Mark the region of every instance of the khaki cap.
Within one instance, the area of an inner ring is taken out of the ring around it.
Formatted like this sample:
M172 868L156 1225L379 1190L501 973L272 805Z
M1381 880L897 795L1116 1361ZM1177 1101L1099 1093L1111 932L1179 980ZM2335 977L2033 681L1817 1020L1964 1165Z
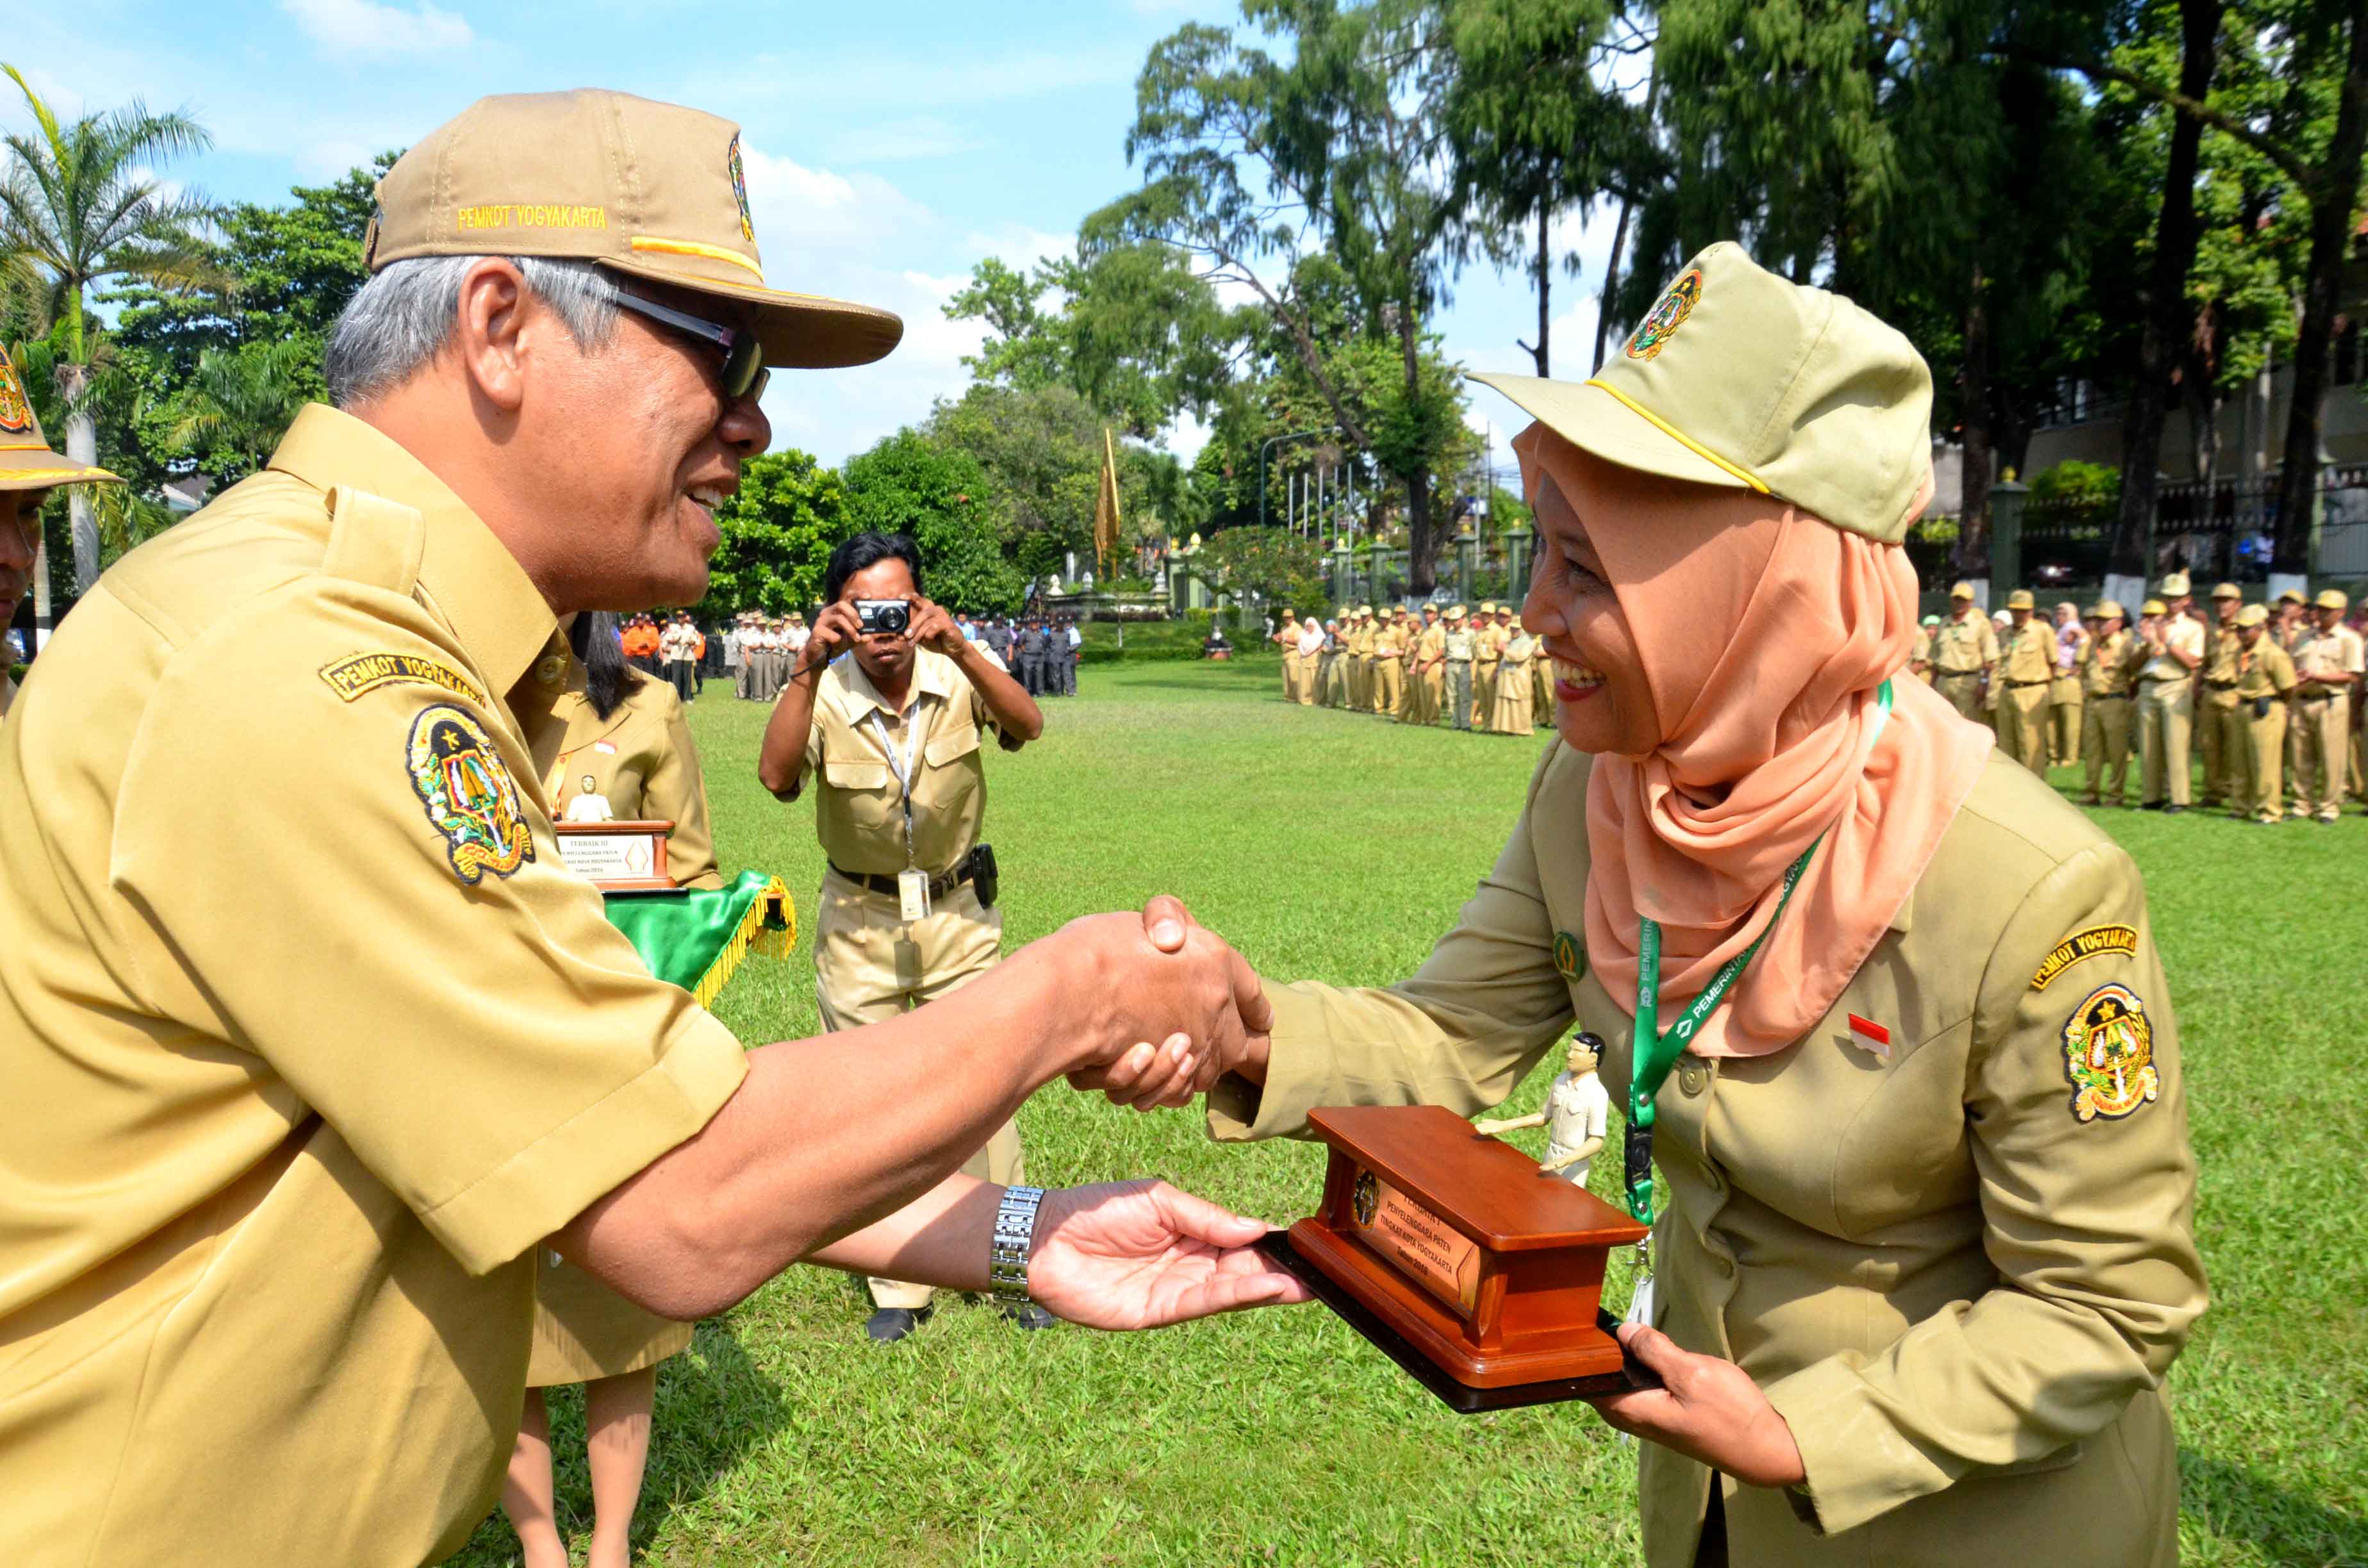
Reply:
M1794 284L1761 268L1736 244L1722 241L1695 256L1670 283L1622 350L1583 384L1495 373L1477 377L1571 442L1611 462L1670 478L1763 493L1807 510L1838 527L1885 543L1899 543L1927 498L1931 479L1931 372L1905 335L1839 294Z
M2329 588L2320 592L2314 602L2317 608L2341 611L2349 608L2349 601L2345 594L2339 590Z
M2238 585L2232 583L2223 582L2214 586L2210 597L2215 600L2226 598L2241 599L2244 596Z
M1949 597L1953 600L1961 599L1971 600L1976 597L1971 582L1960 581L1952 587Z
M1360 606L1356 613L1360 617L1372 617L1375 613L1373 608L1369 605Z
M2123 608L2118 602L2111 600L2100 600L2091 607L2088 613L2089 618L2101 619L2119 619L2126 620L2127 617Z
M1445 613L1447 619L1462 619L1467 616L1468 610L1466 606L1460 604L1455 604L1448 608Z
M2018 589L2010 592L2007 600L2007 608L2030 610L2035 608L2034 596L2027 589Z
M2162 581L2162 593L2166 598L2190 596L2192 591L2190 579L2187 574L2180 572L2168 574Z
M2251 603L2240 609L2236 618L2236 625L2242 629L2264 625L2270 617L2266 606Z
M5 351L0 349L0 491L14 492L50 488L70 483L121 483L120 477L101 468L82 463L49 449L32 403L14 365Z
M823 369L864 364L885 357L903 335L901 317L882 309L770 288L766 281L748 210L737 125L703 112L602 89L484 97L414 144L378 184L378 208L363 244L370 271L410 257L481 254L590 259L618 273L755 306L766 364Z
M2168 606L2162 599L2149 598L2143 602L2141 609L2142 615L2160 616L2168 613Z
M1485 601L1480 608L1480 613L1486 615L1492 615L1496 613L1497 607L1495 601Z
M2302 605L2307 602L2305 595L2298 588L2290 587L2278 594L2278 602Z

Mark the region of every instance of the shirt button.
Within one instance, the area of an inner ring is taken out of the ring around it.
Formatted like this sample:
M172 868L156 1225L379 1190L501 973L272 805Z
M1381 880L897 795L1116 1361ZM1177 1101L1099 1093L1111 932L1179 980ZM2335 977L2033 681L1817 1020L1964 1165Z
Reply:
M553 685L559 682L564 671L565 665L564 659L557 655L550 655L538 662L535 672L538 682L546 685Z
M1700 1059L1689 1056L1680 1061L1679 1074L1681 1092L1689 1097L1699 1097L1707 1086L1708 1073Z

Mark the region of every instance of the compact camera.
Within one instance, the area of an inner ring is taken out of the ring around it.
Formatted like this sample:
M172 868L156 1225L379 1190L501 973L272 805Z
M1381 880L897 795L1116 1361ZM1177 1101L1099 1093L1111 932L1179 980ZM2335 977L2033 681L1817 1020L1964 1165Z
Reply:
M859 600L855 601L861 634L903 635L910 622L909 604L903 599Z

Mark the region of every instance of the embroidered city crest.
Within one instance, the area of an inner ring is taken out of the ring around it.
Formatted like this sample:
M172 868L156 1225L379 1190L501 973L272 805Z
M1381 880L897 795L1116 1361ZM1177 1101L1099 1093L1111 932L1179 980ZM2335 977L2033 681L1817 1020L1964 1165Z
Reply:
M749 204L746 187L744 165L739 136L736 131L731 142L727 155L727 169L737 206L739 221L744 238L753 242L754 235Z
M21 435L29 433L33 427L31 408L13 364L6 353L0 353L0 432Z
M2091 992L2074 1012L2062 1031L2066 1075L2075 1090L2071 1108L2083 1124L2100 1116L2121 1119L2158 1096L2160 1081L2152 1061L2151 1024L2141 1000L2126 986L2111 983Z
M1577 940L1571 933L1557 930L1553 940L1553 956L1555 968L1567 981L1578 979L1583 967L1583 951Z
M1648 361L1656 358L1687 319L1701 299L1703 284L1702 270L1694 267L1671 283L1634 334L1625 350L1629 357Z
M441 835L451 868L464 884L475 885L487 871L505 879L534 858L531 834L524 819L518 789L490 737L469 714L452 706L436 705L422 710L411 730L406 758L411 781L432 824Z

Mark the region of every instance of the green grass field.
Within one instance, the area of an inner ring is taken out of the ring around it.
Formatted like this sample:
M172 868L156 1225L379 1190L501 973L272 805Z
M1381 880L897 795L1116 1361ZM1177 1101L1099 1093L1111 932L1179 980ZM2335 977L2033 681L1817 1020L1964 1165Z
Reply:
M1634 1454L1580 1405L1473 1418L1452 1415L1320 1307L1268 1312L1133 1337L1011 1331L987 1306L949 1300L916 1338L884 1352L861 1342L865 1304L852 1280L799 1268L714 1323L660 1373L653 1456L635 1540L649 1564L1614 1564L1635 1560ZM2181 1443L2184 1561L2199 1564L2368 1564L2367 1095L2339 1058L2368 1005L2367 948L2340 877L2367 862L2368 819L2277 829L2120 810L2099 817L2143 867L2182 1028L2214 1306L2173 1374ZM1394 980L1417 964L1502 843L1542 743L1408 729L1280 702L1274 660L1087 668L1082 698L1050 704L1043 743L990 761L989 835L1001 858L1008 934L1016 945L1076 915L1175 892L1268 974L1358 983ZM1305 1145L1213 1146L1196 1114L1138 1116L1055 1085L1021 1114L1031 1177L1049 1185L1152 1173L1278 1222L1308 1211L1320 1181L1320 1151ZM753 776L762 713L713 683L694 710L725 870L771 869L810 906L823 868L808 807L775 803ZM750 962L718 1009L745 1040L794 1038L815 1028L808 948L788 963ZM591 1524L579 1397L555 1399L562 1517L582 1555ZM479 1566L517 1561L498 1514L458 1561ZM1550 1058L1511 1103L1534 1109L1555 1063ZM1610 1197L1617 1161L1599 1160L1594 1181Z

